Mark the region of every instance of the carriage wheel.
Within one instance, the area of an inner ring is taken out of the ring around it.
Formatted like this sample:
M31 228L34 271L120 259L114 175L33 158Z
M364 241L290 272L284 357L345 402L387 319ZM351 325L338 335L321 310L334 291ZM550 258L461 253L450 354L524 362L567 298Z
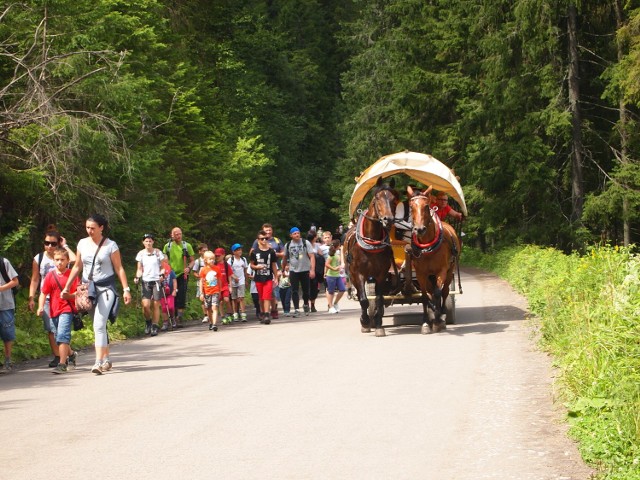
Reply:
M455 324L456 319L455 312L455 295L449 295L445 301L445 306L444 304L446 315L447 313L446 320L446 324Z

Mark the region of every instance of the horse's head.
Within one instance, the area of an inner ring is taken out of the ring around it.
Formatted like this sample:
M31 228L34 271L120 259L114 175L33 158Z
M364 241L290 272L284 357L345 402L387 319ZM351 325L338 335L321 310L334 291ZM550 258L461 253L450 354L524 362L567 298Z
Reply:
M429 225L432 221L431 211L430 210L432 185L424 191L414 190L411 186L407 186L407 193L410 199L409 203L410 207L412 226L412 233L419 237L425 234Z
M382 183L382 179L380 177L376 184L376 188L369 208L369 212L372 212L377 218L385 229L390 229L394 221L396 208L399 202L399 193L394 189L395 185L395 179L393 179L387 184Z

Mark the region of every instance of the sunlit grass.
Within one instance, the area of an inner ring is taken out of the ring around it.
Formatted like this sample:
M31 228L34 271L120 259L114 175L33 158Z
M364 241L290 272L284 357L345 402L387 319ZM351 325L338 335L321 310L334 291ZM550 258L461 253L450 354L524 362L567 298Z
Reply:
M593 247L583 255L566 255L554 249L529 246L502 250L494 255L485 255L471 249L464 251L463 263L492 270L507 280L528 299L530 308L540 321L541 347L553 354L559 371L563 398L568 409L572 435L578 440L583 458L600 470L602 479L640 479L640 258L626 249L615 247Z

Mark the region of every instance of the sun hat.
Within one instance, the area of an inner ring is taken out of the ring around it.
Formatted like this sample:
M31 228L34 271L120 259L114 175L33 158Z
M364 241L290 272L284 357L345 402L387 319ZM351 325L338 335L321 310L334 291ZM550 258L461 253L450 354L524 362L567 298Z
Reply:
M300 232L299 228L297 227L293 227L291 228L289 233L292 234L297 233L295 232Z
M238 249L241 249L242 247L242 245L238 243L236 243L231 246L231 251L234 252Z

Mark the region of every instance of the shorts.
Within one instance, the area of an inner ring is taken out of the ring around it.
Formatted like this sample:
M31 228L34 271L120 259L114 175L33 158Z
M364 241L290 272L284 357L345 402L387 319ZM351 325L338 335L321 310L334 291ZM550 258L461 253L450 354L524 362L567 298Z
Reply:
M160 283L159 281L142 281L142 298L148 300L152 299L155 301L159 301L161 297L161 292L159 287Z
M43 312L42 317L43 323L43 327L46 333L51 333L49 332L55 333L55 329L52 325L50 315L50 300L48 295L45 300Z
M328 276L326 277L327 288L327 292L332 295L336 289L340 292L344 292L346 290L344 280L342 277L335 277Z
M230 298L230 293L228 287L222 290L220 294L221 298L223 298L227 300Z
M231 298L235 300L235 299L244 298L245 296L245 285L239 285L237 286L233 286L231 289Z
M169 312L169 316L173 316L174 315L175 305L175 300L173 295L167 295L166 298L161 298L160 301L161 311L167 314L167 309Z
M52 324L54 321L57 326L56 331L56 342L59 344L70 344L71 340L71 333L73 321L73 313L66 312L61 314L57 318L52 318Z
M196 298L199 299L201 295L201 289L200 284L201 286L201 281L199 280L197 280L196 285Z
M268 280L265 282L255 282L255 285L258 292L259 298L262 301L271 300L273 296L273 280Z
M4 342L10 342L15 341L16 337L15 322L15 309L11 309L9 310L0 310L0 339Z
M217 292L216 294L205 294L204 297L204 301L203 303L204 307L208 309L213 308L218 306L220 298L220 296Z

